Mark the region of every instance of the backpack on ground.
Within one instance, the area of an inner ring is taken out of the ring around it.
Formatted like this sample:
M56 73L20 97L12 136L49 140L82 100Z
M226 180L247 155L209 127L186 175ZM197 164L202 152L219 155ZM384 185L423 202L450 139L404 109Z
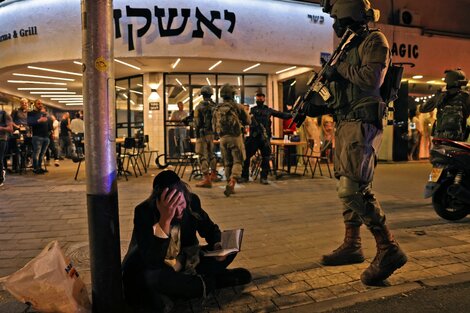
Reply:
M215 123L214 122L215 131L221 136L225 135L238 136L241 134L241 124L238 115L236 107L232 104L228 102L223 103L218 105L215 109L213 114Z

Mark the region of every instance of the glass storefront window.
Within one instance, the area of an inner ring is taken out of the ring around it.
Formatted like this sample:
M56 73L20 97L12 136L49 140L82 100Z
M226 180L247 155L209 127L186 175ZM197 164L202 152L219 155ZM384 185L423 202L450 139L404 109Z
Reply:
M116 125L117 137L134 137L143 134L143 76L136 76L117 80L115 84L116 98Z
M214 88L214 94L212 98L214 102L218 103L222 101L219 95L220 87L227 83L236 87L237 91L235 98L236 103L245 103L253 105L255 102L255 95L258 90L266 94L267 75L222 74L199 73L195 74L172 73L164 75L165 101L165 140L166 156L170 158L177 158L183 153L191 151L195 148L190 144L190 138L194 138L194 132L192 122L192 118L194 110L200 103L203 99L200 95L200 90L202 86L209 85ZM180 116L189 117L182 123ZM180 102L181 110L177 106Z

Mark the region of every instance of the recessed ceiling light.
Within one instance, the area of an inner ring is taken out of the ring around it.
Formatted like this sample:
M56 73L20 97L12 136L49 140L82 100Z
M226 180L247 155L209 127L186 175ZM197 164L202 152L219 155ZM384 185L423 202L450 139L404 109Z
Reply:
M422 79L423 77L423 75L415 75L411 77L414 79Z
M172 69L176 68L176 67L179 63L181 60L179 57L174 63L174 65L173 63L171 67L174 68Z
M58 70L46 68L32 66L28 66L28 68L33 69L39 70L52 72L66 74L78 76L84 76L80 73L77 73L65 71Z
M83 101L83 98L77 97L78 98L73 97L71 98L52 98L49 100L56 101L60 101L58 102L63 101Z
M71 81L75 81L75 79L68 78L64 78L48 76L33 75L29 74L14 73L11 75L15 76L28 77L37 78L41 78L57 80Z
M46 91L48 92L42 91L30 91L30 94L45 94L45 93L53 95L67 95L65 94L71 95L75 95L76 93L76 92L58 91Z
M83 101L82 103L65 103L66 106L78 106L83 105Z
M78 100L74 99L70 100L64 99L58 100L59 103L81 103L84 101L82 100Z
M276 72L276 74L278 74L291 70L295 69L297 66L291 66L293 67L286 68Z
M141 68L128 63L122 61L117 59L114 59L115 62L122 64L135 69L140 70L141 70Z
M257 63L257 64L251 66L243 70L243 72L246 72L251 70L261 65L259 64L261 63Z
M47 97L64 97L68 98L73 97L83 97L83 95L79 95L73 94L72 95L68 94L48 94L47 92L44 92L43 91L42 96Z
M61 88L63 87L57 88L36 88L32 87L34 88L26 87L19 87L21 88L17 88L17 90L47 90L45 91L54 90L66 90L69 88Z
M65 83L47 82L34 81L30 81L12 80L7 80L7 82L12 83L30 84L36 84L53 85L68 85Z
M209 69L209 71L211 71L216 67L222 63L222 60L219 60L219 61L212 65Z
M177 78L174 79L177 81L177 82L183 89L185 92L187 90L183 85L179 79Z

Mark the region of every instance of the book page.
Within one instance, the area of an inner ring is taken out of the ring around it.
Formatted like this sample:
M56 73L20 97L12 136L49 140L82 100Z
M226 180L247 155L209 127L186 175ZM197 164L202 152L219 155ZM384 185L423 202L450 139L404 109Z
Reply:
M239 252L241 247L241 243L243 235L243 229L237 229L233 230L227 230L222 232L221 237L222 250L206 251L204 252L204 256L225 256L234 253Z

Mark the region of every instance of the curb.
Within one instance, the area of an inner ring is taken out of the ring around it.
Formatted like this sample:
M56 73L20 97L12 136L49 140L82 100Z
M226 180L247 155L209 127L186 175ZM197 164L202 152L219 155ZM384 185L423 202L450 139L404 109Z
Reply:
M409 292L420 289L424 289L430 287L444 286L462 283L466 282L470 282L470 272L458 274L448 276L426 279L383 288L375 289L359 294L347 296L339 298L294 307L278 311L278 312L289 313L302 313L325 312L352 306L356 304L393 296Z

